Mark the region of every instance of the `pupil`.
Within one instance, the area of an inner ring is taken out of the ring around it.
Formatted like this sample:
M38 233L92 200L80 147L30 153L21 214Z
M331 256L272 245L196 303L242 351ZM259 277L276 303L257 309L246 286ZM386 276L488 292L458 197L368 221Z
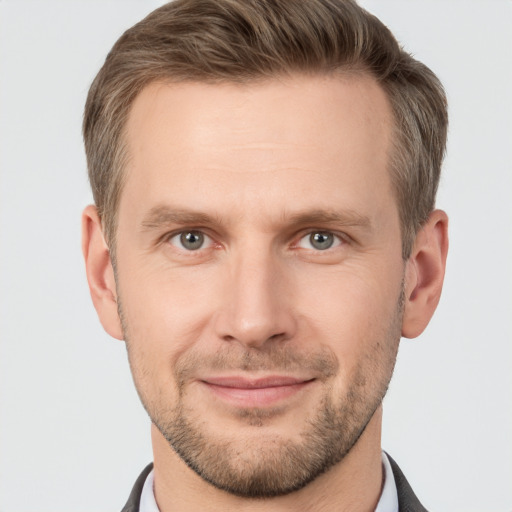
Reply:
M327 249L331 247L334 241L333 235L329 233L323 233L319 232L311 235L310 239L312 246L318 249L323 250Z
M181 234L180 239L182 246L190 250L197 250L202 246L204 239L203 235L199 232L188 232Z

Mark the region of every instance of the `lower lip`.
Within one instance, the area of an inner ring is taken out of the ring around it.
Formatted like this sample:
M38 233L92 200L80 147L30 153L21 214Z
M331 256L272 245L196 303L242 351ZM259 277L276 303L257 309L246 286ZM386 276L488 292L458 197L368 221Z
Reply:
M307 381L289 385L277 386L258 388L237 388L217 385L202 381L215 396L235 406L248 408L273 406L297 394L305 388L311 385L313 381Z

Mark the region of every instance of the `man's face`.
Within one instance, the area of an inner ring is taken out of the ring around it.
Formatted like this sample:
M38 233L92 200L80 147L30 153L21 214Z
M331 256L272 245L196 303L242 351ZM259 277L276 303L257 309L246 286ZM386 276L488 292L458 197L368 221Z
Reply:
M128 164L119 210L117 248L117 293L131 367L138 392L154 424L186 463L211 484L242 496L272 496L298 489L341 460L354 445L379 406L392 374L401 328L403 276L399 219L388 170L392 116L383 91L370 78L354 77L297 77L246 85L152 84L136 99L127 124Z

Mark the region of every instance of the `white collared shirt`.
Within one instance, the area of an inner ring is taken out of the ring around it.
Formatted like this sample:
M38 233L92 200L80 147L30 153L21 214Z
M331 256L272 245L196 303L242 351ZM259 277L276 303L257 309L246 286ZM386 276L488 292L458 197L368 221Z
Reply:
M382 461L384 477L384 483L381 495L378 503L375 512L398 512L398 497L396 484L391 466L388 458L386 454L382 451Z
M154 469L148 475L145 481L141 495L139 512L160 512L156 502L153 488L154 480Z
M378 503L375 512L398 512L398 499L396 485L394 478L393 472L386 454L382 451L382 460L384 476L384 486ZM142 491L140 505L140 512L160 512L155 499L153 488L154 478L152 470L147 477Z

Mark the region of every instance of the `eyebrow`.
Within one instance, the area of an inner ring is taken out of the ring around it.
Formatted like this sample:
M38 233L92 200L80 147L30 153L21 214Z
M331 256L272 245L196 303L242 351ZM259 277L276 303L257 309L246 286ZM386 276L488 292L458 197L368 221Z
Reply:
M372 224L370 218L352 210L346 210L340 211L316 209L309 211L296 213L288 217L288 222L299 225L330 224L334 224L342 226L360 227L365 228L370 228Z
M369 229L373 226L369 217L349 209L341 211L316 209L306 211L294 213L289 215L285 212L282 215L282 223L290 225L303 226L308 225L312 226L329 224L333 225L351 227L357 227ZM142 221L141 225L144 230L148 230L157 229L170 224L203 226L220 225L224 223L222 218L205 213L187 209L178 208L174 208L167 206L156 206L149 211Z
M198 225L202 225L221 224L220 219L215 218L205 213L195 211L186 209L177 209L166 206L158 206L151 209L147 215L143 220L141 224L144 229L155 229L169 224Z

